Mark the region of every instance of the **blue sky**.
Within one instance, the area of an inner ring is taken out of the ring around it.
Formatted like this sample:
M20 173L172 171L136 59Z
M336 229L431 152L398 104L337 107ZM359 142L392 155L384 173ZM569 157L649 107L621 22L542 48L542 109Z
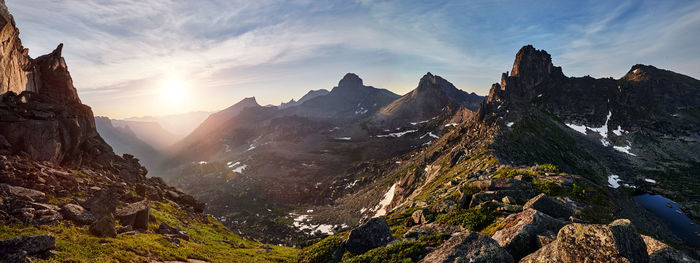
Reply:
M366 84L403 94L415 88L421 76L429 71L445 78L461 89L486 96L491 83L499 82L500 73L510 70L516 52L522 45L533 44L536 48L547 50L568 76L621 77L636 63L650 64L700 79L700 1L530 1L371 1L265 1L79 0L6 0L7 4L18 25L23 43L33 57L50 52L60 43L65 43L64 55L83 102L91 106L95 114L119 118L134 116L171 114L197 110L220 110L248 96L255 96L261 104L274 104L301 96L311 89L332 88L345 73L354 72L364 79ZM177 96L167 95L176 89Z

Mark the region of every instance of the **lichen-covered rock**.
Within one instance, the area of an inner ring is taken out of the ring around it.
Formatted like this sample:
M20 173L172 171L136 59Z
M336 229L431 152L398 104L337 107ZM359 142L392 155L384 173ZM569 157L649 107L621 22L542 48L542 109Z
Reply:
M487 236L472 232L455 235L447 240L438 248L427 255L420 262L424 263L449 262L457 262L488 263L493 262L497 263L502 262L514 262L513 258L504 248L500 247L496 241Z
M501 221L506 227L496 232L492 237L495 240L511 254L514 258L519 259L539 249L541 244L539 236L546 236L551 233L555 233L567 223L567 222L553 218L548 215L533 209L527 209L520 213L509 215Z
M385 219L381 218L372 218L366 223L351 231L349 236L344 245L346 250L356 254L360 254L377 247L385 246L390 242L394 240L394 238L388 225Z
M10 195L15 197L29 201L37 201L45 199L45 193L39 191L18 186L14 186L6 184L0 184L0 192L6 195Z
M430 223L428 224L418 225L411 228L404 234L404 238L417 238L423 235L450 234L452 234L464 231L465 229L460 226L441 224Z
M640 262L644 263L649 262L649 258L646 246L642 238L636 231L633 225L626 219L619 219L608 225L588 225L575 223L563 227L559 232L555 241L522 259L521 262L561 262L565 263L576 262L629 262L633 263Z
M74 204L65 204L61 209L61 211L66 218L70 220L79 225L88 225L93 223L96 219L94 215L85 209L81 206Z
M555 200L550 198L543 193L542 193L525 203L522 209L534 209L549 215L556 218L568 218L573 215L573 211L570 208Z

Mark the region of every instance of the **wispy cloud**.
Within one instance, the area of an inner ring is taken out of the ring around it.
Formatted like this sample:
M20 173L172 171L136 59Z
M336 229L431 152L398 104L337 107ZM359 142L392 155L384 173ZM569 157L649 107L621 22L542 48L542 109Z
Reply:
M8 5L18 23L24 43L34 56L49 52L60 42L65 42L64 53L81 96L97 113L120 117L202 109L215 110L229 105L246 96L257 96L262 103L275 103L299 96L310 89L331 88L345 72L357 72L369 84L403 94L413 88L422 74L428 71L444 76L463 89L485 94L490 83L497 81L500 71L509 70L515 52L520 46L531 43L552 53L555 61L570 75L619 76L634 63L656 64L696 77L700 76L697 60L699 53L700 9L700 4L674 1L606 3L594 7L555 2L542 5L500 1L443 1L421 2L391 1L267 1L83 0L52 1L42 0L10 1ZM191 91L186 105L167 108L156 102L166 79L175 79L187 83Z

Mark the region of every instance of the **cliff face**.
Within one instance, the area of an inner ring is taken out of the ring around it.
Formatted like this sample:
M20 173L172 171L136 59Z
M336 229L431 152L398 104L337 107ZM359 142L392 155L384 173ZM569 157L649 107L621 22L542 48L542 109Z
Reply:
M0 153L22 155L40 161L49 161L61 164L81 165L89 163L97 165L104 165L115 156L110 146L105 143L97 133L91 108L81 103L64 59L61 54L63 46L61 43L52 53L33 59L28 56L28 50L23 47L15 23L4 2L0 2L0 62Z
M34 61L28 55L28 49L24 48L19 37L19 31L16 27L13 17L9 12L3 1L0 6L0 57L0 94L10 91L17 93L27 90L30 91L38 91L40 87L37 78L38 73L35 67Z

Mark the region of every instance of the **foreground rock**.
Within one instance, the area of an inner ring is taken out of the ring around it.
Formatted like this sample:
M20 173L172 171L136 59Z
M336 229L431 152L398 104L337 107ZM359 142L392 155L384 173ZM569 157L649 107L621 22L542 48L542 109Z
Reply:
M344 243L346 250L356 254L361 254L371 249L387 245L390 242L394 240L394 238L388 225L385 219L381 218L372 218L366 223L356 229L352 230L348 238Z
M647 253L649 256L649 263L664 263L687 262L698 262L682 252L671 247L666 244L646 235L642 235L642 238L647 247Z
M528 201L523 207L523 209L534 209L549 215L555 218L568 218L573 215L573 211L569 208L561 203L553 199L552 199L543 193Z
M39 235L37 236L24 236L0 241L0 261L5 262L27 262L34 258L45 258L49 256L50 250L54 249L56 245L56 241L54 237L50 235Z
M95 222L90 225L89 229L90 233L99 237L116 237L117 231L115 225L115 217L111 214L107 214Z
M149 218L149 212L150 204L148 200L144 200L139 202L129 204L122 208L116 211L116 217L122 225L127 226L132 226L132 229L147 230L148 226Z
M437 249L426 256L419 262L428 263L442 262L447 263L458 262L487 263L514 262L513 258L504 248L500 247L496 241L487 236L473 232L453 236Z
M87 225L91 224L97 220L94 215L79 205L73 204L67 204L62 207L61 211L65 217L70 220L79 225Z
M496 232L492 238L508 251L514 258L519 259L535 251L544 245L540 241L549 238L554 239L556 234L567 222L553 218L548 215L533 209L528 209L520 213L510 215L501 221L506 227Z
M614 221L608 225L588 225L575 223L563 227L559 232L555 241L545 246L534 253L523 258L520 262L561 262L565 263L576 262L629 262L633 263L640 262L649 262L649 257L647 253L647 248L642 238L636 231L634 227L628 219L620 219Z

